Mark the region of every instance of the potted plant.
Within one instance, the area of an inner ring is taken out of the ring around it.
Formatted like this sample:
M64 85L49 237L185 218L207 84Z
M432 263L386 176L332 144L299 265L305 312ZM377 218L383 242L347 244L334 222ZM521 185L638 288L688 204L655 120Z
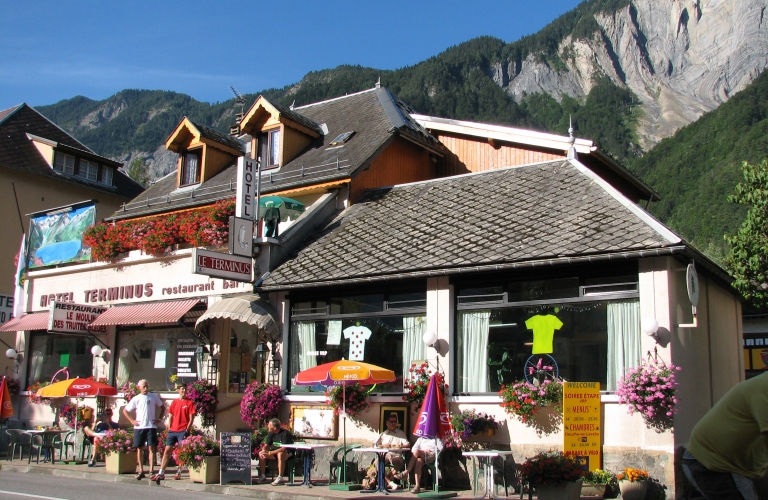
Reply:
M334 386L325 392L326 402L333 410L338 416L344 408L348 417L352 419L357 419L361 413L368 412L371 404L368 395L369 390L357 384L345 386Z
M97 452L103 452L105 455L106 472L114 474L128 474L132 473L136 470L137 460L135 449L133 446L133 434L121 429L107 430L103 437L97 441Z
M626 373L618 383L616 393L619 399L619 403L628 405L630 415L636 412L641 414L647 426L660 433L673 428L673 415L678 412L676 396L678 384L675 379L675 372L682 369L672 364L668 365L659 360L653 360L631 369Z
M535 488L538 500L579 500L581 492L581 485L584 472L579 464L572 458L558 451L548 451L536 455L523 463L520 470L524 481L531 487Z
M203 435L193 435L186 438L177 446L173 450L173 458L180 467L186 467L189 469L190 479L195 482L200 482L205 484L218 483L220 471L220 447L219 442Z
M540 383L538 380L533 383L521 381L511 385L503 385L499 393L502 399L501 405L508 414L513 415L521 422L535 429L538 434L547 434L559 430L562 420L563 381L559 379L546 379ZM552 410L543 421L536 419L537 414L546 406L551 406Z
M629 467L617 475L622 500L644 500L648 485L648 481L649 476L647 471Z
M403 384L406 394L402 397L403 401L414 404L413 407L418 411L423 403L426 392L432 373L429 369L427 362L418 365L414 365L409 368L409 377L404 380ZM437 385L445 394L446 386L443 373L437 372Z
M493 416L471 409L469 410L464 410L460 413L451 415L451 424L454 430L460 434L463 441L473 436L482 435L492 436L500 425Z
M599 469L586 472L584 476L584 483L582 484L581 495L584 496L591 496L602 497L604 496L609 483L616 481L615 475L611 472Z
M121 391L127 404L134 397L139 394L139 390L135 382L128 381L120 387L120 391Z
M253 381L245 389L240 405L240 410L241 420L252 428L256 429L269 419L277 416L283 404L283 395L280 386L269 384L263 384L257 381Z

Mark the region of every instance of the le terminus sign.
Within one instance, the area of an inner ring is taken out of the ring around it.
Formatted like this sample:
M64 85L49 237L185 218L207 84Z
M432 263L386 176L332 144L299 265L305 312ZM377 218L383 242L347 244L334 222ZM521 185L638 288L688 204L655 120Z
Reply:
M193 250L193 273L216 277L242 282L253 282L253 262L252 258L215 252L197 248Z

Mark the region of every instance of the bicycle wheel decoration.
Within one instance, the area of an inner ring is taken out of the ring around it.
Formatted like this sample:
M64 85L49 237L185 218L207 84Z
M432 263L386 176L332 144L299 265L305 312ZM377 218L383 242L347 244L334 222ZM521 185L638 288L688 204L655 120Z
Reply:
M524 376L526 381L530 383L540 383L546 380L553 380L559 378L559 368L554 358L548 354L534 354L527 359L524 368Z

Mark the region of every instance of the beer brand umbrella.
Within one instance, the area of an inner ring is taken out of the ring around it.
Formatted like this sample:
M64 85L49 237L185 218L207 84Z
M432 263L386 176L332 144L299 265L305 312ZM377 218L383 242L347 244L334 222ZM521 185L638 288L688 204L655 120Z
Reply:
M293 382L297 385L309 385L342 386L342 393L343 443L344 449L346 449L346 409L345 386L354 384L369 385L391 382L397 380L394 371L363 362L342 359L342 360L327 363L307 369L296 374ZM344 483L346 483L346 465L342 469L344 476ZM341 461L345 460L343 453Z
M5 375L0 381L0 419L6 419L14 415L13 407L11 402L9 389L7 383Z

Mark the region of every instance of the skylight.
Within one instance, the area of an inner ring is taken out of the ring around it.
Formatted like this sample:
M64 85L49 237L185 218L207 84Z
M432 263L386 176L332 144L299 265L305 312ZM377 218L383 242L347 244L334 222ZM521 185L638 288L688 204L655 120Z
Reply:
M345 132L338 135L331 143L332 146L338 146L342 145L350 139L351 137L355 132L353 131L348 131L350 132Z

